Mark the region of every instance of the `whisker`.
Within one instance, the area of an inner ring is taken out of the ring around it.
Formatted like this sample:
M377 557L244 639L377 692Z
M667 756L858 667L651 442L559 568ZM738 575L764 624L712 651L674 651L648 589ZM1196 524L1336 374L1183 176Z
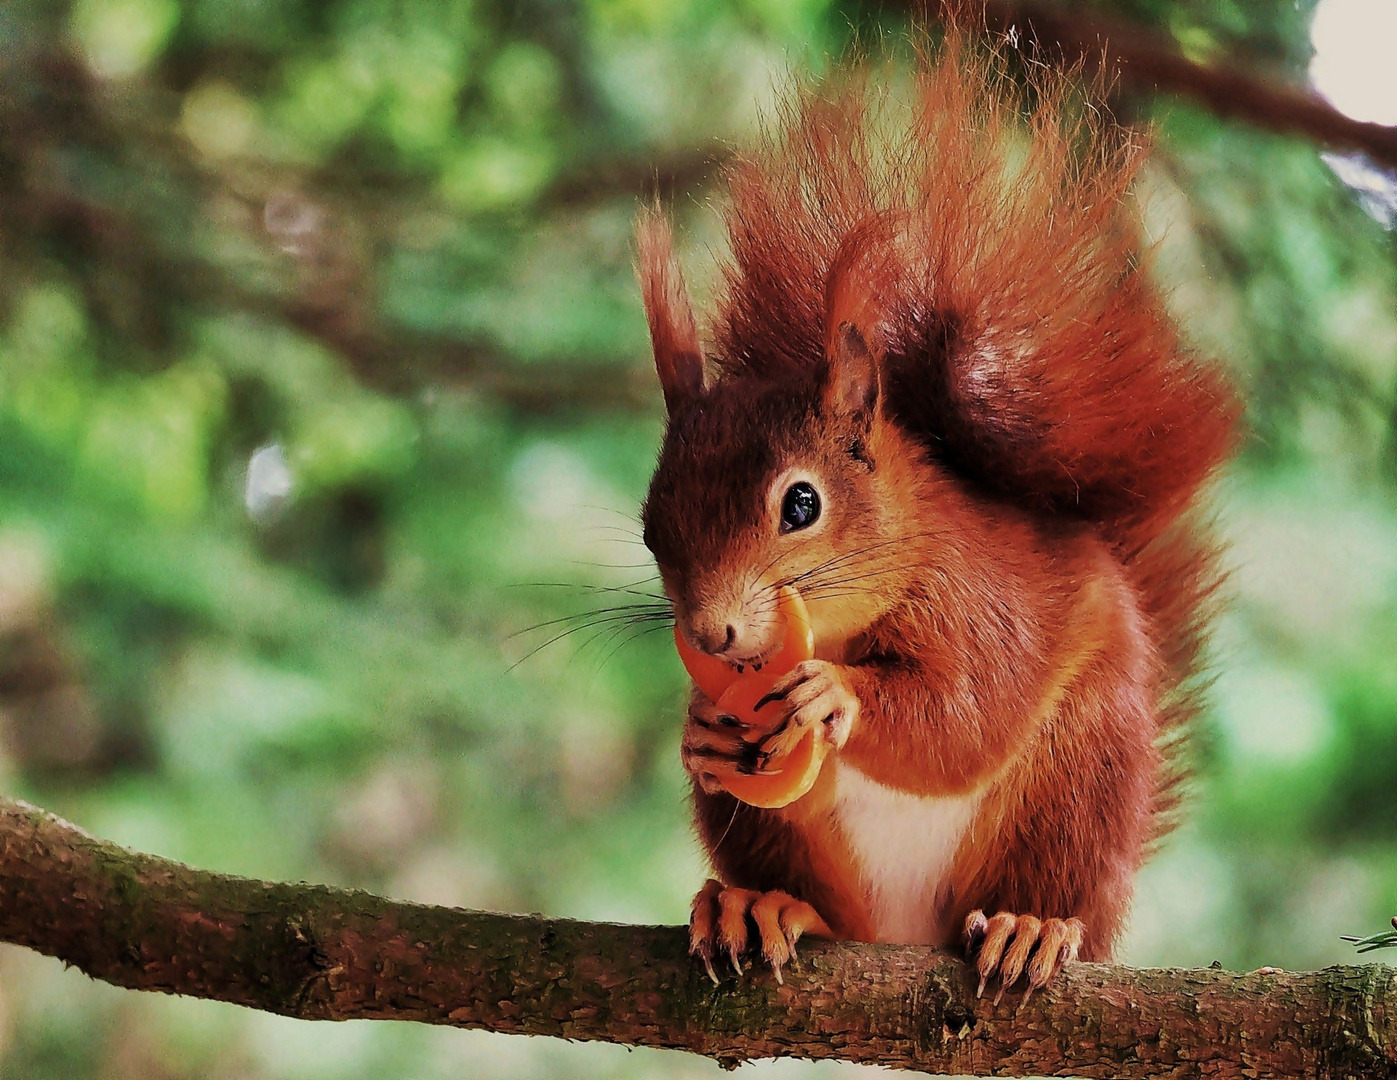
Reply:
M766 628L776 625L777 621L774 617L779 610L780 604L780 583L774 583L763 587L759 590L754 598L754 602L769 594L769 598L763 605L756 608L752 613L753 618L762 617L767 617Z
M642 624L649 622L661 624L659 617L631 618L616 616L605 619L579 623L559 629L555 626L556 633L536 647L530 654L564 639L572 635L588 631L603 633L609 629Z
M831 578L848 570L858 568L861 563L875 563L879 560L896 558L900 553L886 550L894 545L899 545L923 537L940 533L939 529L923 531L889 539L838 555L787 579L782 583L794 586L807 581L801 591L808 594ZM869 572L868 576L890 572L894 568L888 567Z
M567 560L570 565L612 569L626 569L631 570L649 568L653 568L655 564L652 559L636 563L621 564L600 562L588 560ZM658 574L654 575L658 579Z
M596 668L597 673L625 647L649 635L668 628L665 624L634 629L629 635L612 647L611 651L601 658Z
M584 525L580 531L587 533L602 532L612 532L627 536L638 538L642 535L638 530L623 527L613 524L602 523L598 524Z
M607 614L628 611L670 610L668 601L657 601L638 603L619 603L610 607L596 608L574 613L578 615L599 614ZM645 595L633 593L629 595Z
M734 807L733 812L727 825L718 840L713 846L712 853L715 854L731 830L739 811L745 804L738 800L734 800Z
M639 586L649 583L652 579L643 579L621 586L605 586L586 583L552 582L520 583L510 587L517 588L557 588L574 589L595 593L615 593L640 596L669 604L668 598L661 594L638 591Z
M666 604L664 610L657 606L653 608L640 605L626 605L621 607L576 613L547 620L513 632L504 639L511 640L535 631L576 621L579 629L589 625L600 625L617 621L641 621L673 618Z
M645 547L643 540L623 535L603 538L605 543L620 543L635 546ZM584 533L590 530L583 530Z
M867 590L855 589L849 589L840 591L822 592L813 598L821 600L830 600L848 597L865 597L867 594Z
M805 590L806 595L812 595L829 586L840 586L889 574L901 573L916 569L918 564L912 563L903 563L826 580L822 578Z
M603 627L579 645L572 660L579 660L588 649L595 645L599 654L604 655L609 645L615 640L633 629L636 623L632 621L626 621Z
M889 543L880 543L836 556L791 578L787 583L792 584L836 570L848 564L865 559L883 557L875 552L890 545Z
M589 509L612 514L619 517L628 524L639 525L639 519L631 514L618 510L613 507L604 506L593 504L582 504L582 508Z
M791 584L849 561L870 556L874 552L896 545L927 537L943 534L944 528L928 529L891 538L834 556L822 563L793 577L785 583Z
M762 569L752 576L754 580L759 580L783 557L788 553L780 551L780 545L777 545L778 549L776 554ZM801 540L802 545L808 542L808 538L804 537Z
M594 629L601 623L589 622L570 627L551 637L525 654L507 668L507 672L511 672L524 662L546 648L572 635L588 629ZM668 616L649 615L637 617L614 616L601 622L619 622L625 625L636 625L646 622L654 622L661 629L669 620ZM589 639L584 645L588 644L593 639ZM600 633L607 633L605 629Z

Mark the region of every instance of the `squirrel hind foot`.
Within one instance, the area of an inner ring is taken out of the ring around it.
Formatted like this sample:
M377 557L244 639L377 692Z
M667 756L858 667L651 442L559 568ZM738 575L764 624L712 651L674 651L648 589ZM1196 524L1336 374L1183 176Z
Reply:
M1077 918L1041 920L1033 916L1001 912L988 919L981 910L974 910L967 916L964 928L964 941L967 957L975 957L979 980L976 997L982 997L988 982L997 975L1000 983L993 1004L998 1005L1004 995L1026 972L1028 980L1023 1002L1027 1002L1035 990L1042 988L1067 964L1076 960L1084 937L1084 924Z
M725 953L738 975L743 974L742 957L752 945L759 945L763 957L770 966L778 983L784 983L783 968L788 962L797 961L796 944L802 936L833 937L832 932L822 917L808 904L782 891L765 892L724 886L711 878L696 895L691 908L689 953L699 958L715 985L720 981L712 963L715 955Z

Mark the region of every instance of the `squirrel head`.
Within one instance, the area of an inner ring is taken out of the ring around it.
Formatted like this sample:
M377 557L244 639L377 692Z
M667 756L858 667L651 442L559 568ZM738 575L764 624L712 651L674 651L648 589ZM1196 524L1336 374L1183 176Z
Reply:
M793 583L807 601L818 642L849 639L883 613L873 578L895 563L900 517L889 509L886 460L902 449L899 431L883 418L881 373L870 301L847 287L837 259L826 286L827 337L823 352L776 375L733 370L718 380L708 379L691 307L672 253L667 222L653 209L644 214L639 227L640 275L657 367L668 414L666 434L642 513L645 543L655 558L680 631L694 647L737 664L762 663L779 644L781 630L775 614L779 586Z

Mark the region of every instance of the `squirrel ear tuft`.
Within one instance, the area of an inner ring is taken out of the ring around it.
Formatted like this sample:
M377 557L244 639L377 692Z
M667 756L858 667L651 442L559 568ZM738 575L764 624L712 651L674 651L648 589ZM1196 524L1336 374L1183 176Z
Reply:
M672 414L683 400L701 395L704 388L704 367L695 318L682 273L674 256L672 235L669 220L656 202L642 208L636 227L638 254L637 271L650 333L655 362L668 413Z

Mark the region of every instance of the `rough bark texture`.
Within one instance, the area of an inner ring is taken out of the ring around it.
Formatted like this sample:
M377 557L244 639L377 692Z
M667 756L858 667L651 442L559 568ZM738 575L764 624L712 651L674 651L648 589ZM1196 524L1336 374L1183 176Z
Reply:
M977 1002L968 969L953 956L928 948L804 942L804 968L789 972L784 987L759 968L715 986L687 956L681 928L625 926L471 912L392 901L365 893L304 884L274 884L205 872L105 843L26 803L0 798L0 939L34 948L120 986L212 998L306 1019L382 1018L689 1050L729 1063L769 1056L832 1058L951 1074L1111 1077L1397 1077L1397 971L1385 966L1338 967L1312 973L1143 970L1080 963L1021 1008L1021 993Z

